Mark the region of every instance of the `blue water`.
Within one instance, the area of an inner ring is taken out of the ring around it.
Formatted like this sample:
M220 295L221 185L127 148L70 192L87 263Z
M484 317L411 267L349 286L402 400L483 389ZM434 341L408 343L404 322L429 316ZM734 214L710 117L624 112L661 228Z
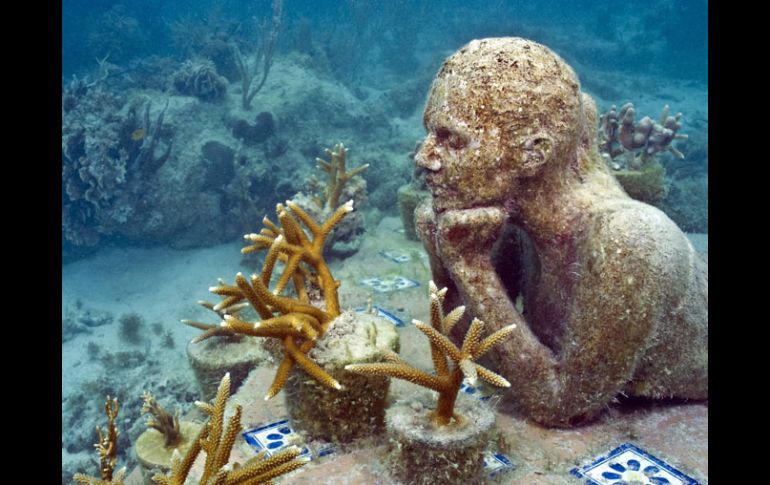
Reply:
M286 53L297 47L291 44L307 23L319 48L328 50L334 42L347 42L344 48L369 54L363 62L348 67L357 70L377 69L382 66L399 70L397 58L370 57L374 51L399 52L402 61L433 51L453 50L474 38L526 34L535 40L547 43L550 29L556 28L575 31L574 39L560 46L559 53L589 66L643 73L653 70L661 75L707 82L708 52L708 1L702 0L644 2L641 6L632 2L598 1L479 1L456 0L429 1L285 0L284 5L284 29L279 52ZM104 57L108 46L115 46L124 62L150 55L179 55L171 37L170 24L188 16L196 20L243 27L253 16L264 17L270 13L270 1L144 1L122 2L87 0L65 0L63 4L63 69L64 77L93 68L94 57ZM109 31L110 42L104 43L95 38L106 17L119 6L122 15L137 22L123 32ZM612 56L593 56L577 45L588 36L632 50L633 54Z
M177 252L236 242L244 233L257 231L263 214L273 214L275 205L307 189L316 157L328 158L323 149L342 141L350 150L350 169L368 162L365 197L359 205L369 228L383 215L398 215L396 190L413 179L412 153L424 135L421 114L432 80L445 58L472 39L503 36L523 36L551 47L575 69L585 90L594 97L601 112L634 101L639 113L656 119L665 104L683 113L681 131L690 137L675 144L685 156L660 155L669 186L668 197L656 204L687 232L708 234L708 4L706 0L654 0L642 3L601 0L560 1L448 0L283 0L280 13L280 28L274 31L276 6L272 1L206 0L63 0L62 21L63 150L62 155L62 252L66 273L81 263L119 251L150 247ZM66 373L63 377L65 423L80 423L80 412L89 415L77 437L62 439L69 454L90 453L93 424L103 424L102 403L85 402L82 388L70 390ZM236 45L246 61L253 63L260 42L273 33L277 35L266 82L245 111L241 106L241 85L231 48ZM122 302L106 316L97 308L78 306L70 288L64 290L71 302L68 340L90 335L99 344L100 328L119 328L121 317L142 310ZM210 92L182 74L187 64L212 66L216 85ZM103 376L88 382L93 397L122 390L116 381ZM192 401L190 389L166 390L179 400ZM63 465L63 476L84 465L84 461ZM99 275L78 273L81 282ZM185 295L192 309L198 296ZM153 322L146 321L142 330L148 335ZM185 255L174 253L178 265Z

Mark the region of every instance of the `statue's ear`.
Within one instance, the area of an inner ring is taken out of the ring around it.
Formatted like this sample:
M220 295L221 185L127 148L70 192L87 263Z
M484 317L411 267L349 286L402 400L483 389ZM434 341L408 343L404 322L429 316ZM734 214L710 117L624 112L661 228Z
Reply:
M587 151L597 144L598 113L597 107L595 102L591 96L581 91L581 103L583 116L582 121L582 128L580 140L580 144L583 149Z
M536 133L527 138L523 146L523 154L521 168L523 176L532 176L538 173L543 165L544 165L551 159L554 149L554 141L548 134L542 133Z

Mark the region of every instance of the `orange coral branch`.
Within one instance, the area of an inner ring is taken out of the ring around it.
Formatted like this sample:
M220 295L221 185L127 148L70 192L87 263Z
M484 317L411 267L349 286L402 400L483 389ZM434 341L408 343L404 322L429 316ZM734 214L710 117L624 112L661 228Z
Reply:
M390 355L384 356L388 363L361 364L347 365L345 369L355 373L387 376L403 379L433 390L439 393L436 409L429 415L438 425L448 425L461 419L454 412L455 401L464 377L474 383L478 377L498 387L507 387L511 386L504 378L474 362L480 355L512 333L516 326L512 325L499 330L479 343L484 323L480 320L474 318L460 349L445 336L463 314L465 307L457 307L445 317L442 305L447 288L439 290L432 281L429 283L431 308L431 326L414 319L414 325L429 338L436 375L427 374L403 362L398 356ZM453 365L449 366L448 359Z
M334 279L323 257L324 243L333 229L354 207L351 200L341 206L322 224L317 223L303 209L291 202L276 205L276 210L280 227L266 217L262 220L265 226L260 234L249 234L243 237L252 244L242 249L243 254L267 250L261 274L246 278L240 272L236 276L235 286L221 283L209 289L224 300L211 308L223 318L218 330L196 322L184 322L206 331L196 340L202 340L223 331L232 334L280 338L284 347L284 356L266 398L271 398L281 390L295 363L323 384L336 389L340 389L340 384L305 355L313 348L315 340L324 334L332 320L340 314L338 295L339 282ZM245 300L259 314L261 321L249 322L224 312L228 308L238 305ZM319 285L324 299L322 308L311 304L307 285ZM290 281L294 284L295 296L281 295ZM272 291L268 287L281 264L280 275ZM308 235L301 226L308 228Z

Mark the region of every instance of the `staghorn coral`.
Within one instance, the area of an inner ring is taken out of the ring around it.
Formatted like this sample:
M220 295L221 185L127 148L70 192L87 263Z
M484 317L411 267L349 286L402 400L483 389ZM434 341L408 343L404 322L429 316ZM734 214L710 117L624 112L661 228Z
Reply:
M187 325L205 331L192 340L192 343L197 343L214 336L239 337L241 336L233 331L218 324L210 324L184 319L180 321ZM198 304L216 313L220 320L224 319L225 315L237 316L243 309L248 307L248 303L243 302L227 305L223 307L206 301L200 300ZM223 279L218 279L219 286L227 286ZM227 296L220 296L223 301L227 299Z
M383 353L398 351L400 343L398 330L391 322L379 316L347 310L334 319L327 332L315 342L315 346L307 355L342 385L342 390L330 388L310 379L303 373L292 373L284 388L285 402L289 417L296 426L297 431L309 440L319 439L336 443L345 443L368 436L376 436L383 433L390 380L387 376L375 376L355 374L345 370L346 365L379 362Z
M171 460L175 453L182 454L186 453L193 444L194 439L199 435L202 425L193 421L179 421L179 412L173 415L163 408L147 390L142 397L144 401L141 410L141 414L150 414L145 424L147 427L134 441L133 451L141 466L141 472L148 484L149 477L157 473L169 472L171 465Z
M669 116L669 106L665 105L661 113L658 124L646 116L634 123L635 110L632 103L625 103L617 113L615 105L600 117L599 148L603 155L614 162L613 168L618 169L622 167L613 161L618 155L625 154L627 168L639 170L655 158L656 154L667 151L679 158L684 158L683 154L670 144L676 139L686 139L688 135L676 133L681 127L680 119L683 113L678 113L674 116Z
M292 446L267 458L264 451L241 465L237 463L229 464L230 454L238 434L242 431L241 420L241 406L237 405L234 412L225 425L225 410L227 401L230 395L230 377L227 373L222 379L213 404L196 402L197 406L210 417L184 456L175 451L171 465L171 471L167 474L156 474L153 479L157 485L184 485L196 459L202 450L206 452L206 457L203 471L197 482L201 485L249 485L269 482L274 478L300 468L308 462L309 458L298 458L301 452L300 448Z
M211 309L222 314L221 327L233 333L281 339L284 355L272 384L265 398L270 399L282 390L292 368L297 364L322 384L339 390L341 385L306 355L314 346L316 339L324 334L333 319L341 314L337 293L339 282L335 281L323 257L323 246L330 232L353 208L352 200L340 206L322 226L317 223L295 203L288 201L286 207L278 203L276 210L280 227L265 217L262 222L265 226L259 234L248 234L243 237L252 244L242 249L244 254L267 250L261 274L246 278L240 273L236 274L235 285L220 284L210 288L211 292L224 298ZM228 309L244 301L249 303L262 320L255 322L247 322L228 312ZM196 322L183 321L206 330L197 340L203 340L217 333L215 329ZM283 263L284 267L272 291L268 288L278 262ZM293 282L295 297L288 297L280 294ZM322 294L322 301L316 307L311 298L316 296L319 290ZM307 236L300 225L300 221L309 229L312 239Z
M213 325L205 323L183 320L183 323L205 331L187 345L186 350L188 361L194 372L204 400L213 398L223 375L229 372L233 391L237 389L243 382L254 367L270 360L269 354L260 341L244 338L244 336L222 327L219 323ZM241 317L240 312L249 306L248 303L240 303L218 311L213 310L215 305L201 300L199 304L216 313L221 322L225 314L243 319L248 317ZM220 278L219 285L227 285Z
M460 349L447 338L452 328L461 318L465 310L464 306L457 307L445 316L443 309L443 303L447 288L439 290L432 280L429 284L430 292L431 326L417 320L413 320L414 325L429 338L432 358L436 375L429 374L411 366L394 353L386 354L387 363L362 364L347 365L344 369L356 373L374 375L385 375L406 380L435 391L439 393L437 408L430 413L431 420L436 424L442 426L463 423L462 417L454 413L455 402L463 379L468 379L471 384L475 384L478 378L498 387L510 387L508 380L474 362L492 347L508 337L516 327L515 324L501 328L483 340L479 341L484 324L481 320L473 319ZM452 362L451 367L447 359Z
M609 166L613 169L613 173L630 197L657 206L668 196L669 186L665 178L666 172L656 154L668 151L681 159L685 156L670 144L676 139L687 139L687 135L676 133L681 127L679 121L682 115L668 116L669 106L664 106L658 124L646 116L637 123L634 122L635 109L632 103L624 104L618 114L615 106L600 117L599 149Z
M317 167L327 173L327 181L321 181L313 177L309 183L309 193L298 193L291 200L316 219L326 219L339 205L339 200L353 200L357 207L366 198L367 181L359 175L370 167L367 163L348 172L346 166L348 149L341 143L337 143L333 148L324 150L330 158L329 162L320 158L316 158ZM327 251L339 255L346 255L356 252L362 241L362 236L365 231L365 224L364 217L359 211L347 218L334 228L326 243Z
M323 195L323 200L319 197L316 201L317 205L325 211L331 211L336 209L339 205L339 199L346 184L354 177L369 168L369 164L364 164L347 173L346 164L346 158L348 150L343 143L338 143L331 149L326 149L325 152L330 158L330 162L320 158L316 158L317 167L328 173L328 181L325 187L321 188ZM321 185L317 180L314 185L320 189Z
M126 467L114 472L117 459L117 444L119 433L115 425L115 420L119 410L119 404L117 398L110 400L110 396L106 398L105 409L108 419L108 423L104 434L101 428L97 426L98 441L94 446L98 451L100 458L100 478L93 477L79 473L73 476L73 480L78 483L86 485L123 485L126 472Z
M146 427L156 429L164 436L164 447L172 447L179 443L182 437L180 430L178 415L172 415L158 403L151 393L145 391L142 397L144 402L141 411L144 414L152 414L146 421Z

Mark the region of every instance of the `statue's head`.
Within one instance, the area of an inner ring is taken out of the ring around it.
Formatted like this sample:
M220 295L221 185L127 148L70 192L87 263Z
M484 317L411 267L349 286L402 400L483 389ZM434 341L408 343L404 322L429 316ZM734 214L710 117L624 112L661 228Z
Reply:
M532 177L547 169L565 169L577 155L577 148L586 123L579 82L575 73L561 58L545 46L520 38L489 38L470 42L446 60L433 83L424 113L424 125L428 134L416 157L416 163L428 170L427 181L434 195L434 209L439 210L480 206L500 205L513 197L521 179Z

